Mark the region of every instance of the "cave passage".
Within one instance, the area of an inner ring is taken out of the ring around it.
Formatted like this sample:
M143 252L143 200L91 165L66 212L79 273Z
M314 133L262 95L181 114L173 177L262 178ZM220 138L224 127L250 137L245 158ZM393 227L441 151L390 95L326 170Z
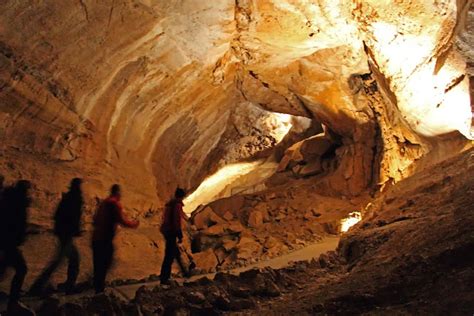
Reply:
M474 312L473 271L473 212L474 6L472 0L400 1L354 0L349 1L223 0L125 0L103 1L7 0L0 3L0 312L15 315L99 315L219 315L223 313L321 315L365 314L470 315ZM177 260L180 253L183 269L166 264L161 263Z

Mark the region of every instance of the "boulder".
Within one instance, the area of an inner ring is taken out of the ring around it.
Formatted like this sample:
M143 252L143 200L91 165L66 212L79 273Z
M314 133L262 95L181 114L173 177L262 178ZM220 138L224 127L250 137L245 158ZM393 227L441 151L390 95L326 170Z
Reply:
M242 237L239 242L236 248L237 248L237 258L240 259L245 259L245 260L249 259L253 257L260 252L262 247L261 246L258 242L251 238L247 237Z
M206 298L204 294L202 292L196 291L192 291L185 294L185 297L188 302L192 304L203 304L205 301L206 303Z
M265 210L262 210L263 220L264 224L265 223L271 222L271 217L269 212L266 208Z
M59 310L59 314L61 315L74 316L81 316L88 315L88 314L84 308L80 305L76 303L64 303L66 304L60 306Z
M276 215L275 219L278 221L280 221L286 218L287 215L282 211L281 211Z
M333 234L334 235L338 234L339 230L339 223L334 221L330 222L328 222L322 223L324 231L329 234Z
M275 256L279 254L288 250L288 247L285 245L279 240L271 236L266 239L264 245L266 255L267 254L271 257Z
M274 237L270 236L265 240L264 246L266 249L270 249L275 247L279 244L281 244L281 242Z
M307 177L319 174L323 171L321 160L316 160L308 163L299 167L302 167L296 172L295 173L302 177Z
M225 239L223 242L223 247L226 251L230 251L234 248L235 248L238 243L238 241L233 239Z
M230 290L230 294L236 297L243 298L247 298L251 296L252 294L251 288L243 286L238 286L236 287L231 287Z
M287 149L284 156L280 162L277 170L279 172L292 169L296 174L307 175L317 174L322 170L321 161L321 156L325 154L333 145L330 139L323 134L319 134L301 141L293 145Z
M215 213L221 215L225 214L226 212L230 212L234 213L242 209L245 205L245 200L244 196L240 195L235 195L230 197L217 200L211 203L210 206Z
M98 295L94 296L88 304L86 308L87 312L91 314L98 314L102 315L103 314L112 315L116 313L119 303L117 298L113 296L103 293Z
M234 219L234 215L230 212L228 211L224 213L223 218L228 221L232 221Z
M220 295L216 297L213 303L214 306L219 309L225 311L230 311L231 309L231 302L228 296L226 295Z
M218 296L214 303L214 306L219 309L225 311L238 311L251 308L254 308L256 305L253 299L249 298L230 298L226 295Z
M225 234L225 230L227 225L223 224L216 224L204 230L204 234L211 236L221 236Z
M319 134L314 136L313 136L302 141L299 150L304 161L314 161L314 157L319 157L326 153L330 149L333 144L331 140L323 134Z
M263 223L263 215L261 211L260 211L255 210L250 212L247 223L248 225L249 226L253 228L257 228L261 226Z
M281 295L281 291L279 287L271 280L269 279L265 279L264 285L258 288L257 294L258 294L265 297L277 297Z
M295 241L296 239L295 235L293 233L287 232L286 235L286 241L291 243Z
M296 244L299 245L304 246L306 245L306 241L296 238L295 241Z
M215 248L219 245L219 242L220 236L210 235L205 231L200 231L199 233L194 236L191 244L191 248L193 252L200 252L210 248L214 249Z
M304 217L303 215L304 220L308 221L313 219L314 217L313 213L311 211L307 211L306 213L305 211Z
M201 269L207 272L214 271L219 263L217 258L212 249L208 249L205 251L193 254L194 263L195 262L198 269Z
M244 229L243 225L239 222L241 221L233 221L229 223L228 222L226 229L231 233L241 233Z
M140 316L147 315L147 314L142 312L142 308L138 304L130 302L130 303L125 304L122 308L123 315L132 316ZM156 313L157 310L155 308L154 312Z
M214 252L217 259L219 265L223 265L222 264L228 255L227 251L223 248L219 248L214 251Z
M36 314L36 315L40 316L44 316L59 315L59 310L60 300L54 297L49 297L44 300Z
M192 221L194 225L198 230L202 230L208 228L208 227L216 224L220 224L225 222L226 221L219 216L209 207L205 207L203 210L197 213L192 217Z

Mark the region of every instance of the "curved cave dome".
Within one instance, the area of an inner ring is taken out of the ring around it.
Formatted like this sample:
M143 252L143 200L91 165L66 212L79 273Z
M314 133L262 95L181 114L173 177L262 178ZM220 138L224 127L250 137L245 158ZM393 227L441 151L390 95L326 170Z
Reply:
M184 210L189 218L190 237L186 239L204 273L240 267L275 258L333 237L330 251L335 249L362 274L366 271L357 262L371 263L376 236L364 230L424 216L417 206L447 202L416 199L423 194L443 197L445 188L432 182L469 188L467 175L472 175L474 80L474 8L470 0L406 1L353 0L349 1L215 0L18 1L0 2L0 171L7 185L24 178L33 182L29 224L37 233L25 243L25 252L36 253L39 244L53 245L52 220L55 207L73 177L84 178L84 230L90 232L94 210L115 182L123 187L123 202L127 214L142 221L139 231L122 231L117 238L119 267L113 273L114 279L147 278L161 262L163 239L159 232L162 210L178 186L187 189ZM28 256L34 274L40 270L46 256ZM453 196L473 196L452 189ZM153 256L144 264L140 257ZM90 251L83 241L84 253Z

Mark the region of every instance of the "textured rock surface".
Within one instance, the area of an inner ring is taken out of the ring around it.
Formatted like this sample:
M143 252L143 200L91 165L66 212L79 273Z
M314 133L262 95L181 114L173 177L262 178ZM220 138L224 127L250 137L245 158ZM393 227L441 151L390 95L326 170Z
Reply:
M238 143L245 135L228 136L228 125L238 104L247 100L271 110L315 118L344 139L344 148L341 152L342 167L347 178L354 178L355 194L370 183L370 179L347 169L371 170L376 153L372 149L379 141L377 116L383 116L401 142L423 147L423 153L429 150L413 131L429 137L457 130L468 136L471 118L464 61L452 46L452 39L461 29L469 1L440 1L433 5L418 1L388 5L385 1L321 1L316 4L279 1L219 1L211 3L189 0L181 2L155 1L115 1L108 4L82 1L72 3L9 1L1 4L2 19L0 23L1 105L2 171L12 178L21 176L50 179L54 176L45 171L52 160L65 175L81 173L90 176L93 188L106 188L111 181L125 182L141 200L167 196L175 184L193 187L205 176L214 170L221 159L227 163L248 157L248 153L226 147L226 143ZM372 71L388 105L377 110L365 98L359 77ZM422 154L418 153L407 158L407 165ZM389 178L398 178L391 170L384 170ZM49 189L58 192L63 180ZM21 155L32 157L37 163L32 163ZM246 109L236 114L245 117ZM470 42L463 49L470 52Z
M287 173L278 174L266 181L264 188L278 187L288 193L295 177L314 175L319 181L305 187L303 192L352 197L403 179L414 172L457 153L467 145L466 137L471 137L471 113L468 83L473 77L473 9L467 12L472 1L460 0L423 1L327 0L317 2L268 0L211 1L117 0L108 2L84 0L71 2L11 0L0 2L0 171L9 182L21 178L34 179L34 200L30 220L46 234L55 204L73 176L84 176L87 205L85 223L89 224L96 197L103 197L111 183L118 182L124 185L124 204L131 217L141 217L145 236L132 236L129 246L119 239L127 251L119 258L133 262L127 255L137 244L147 243L151 254L161 241L156 228L160 209L176 185L195 189L204 178L224 165L266 158L273 154L279 161L287 147L305 138L321 133L334 143L322 176L317 161ZM273 111L309 118L313 121L311 127L277 142L289 116L275 115ZM289 215L273 214L282 220ZM39 245L40 237L30 244ZM303 136L309 129L315 133ZM80 243L87 245L86 236Z
M144 280L131 280L113 283L117 285L111 294L92 296L91 291L71 296L27 301L39 315L62 313L74 315L82 315L88 313L109 313L129 315L174 313L219 314L229 311L252 315L259 314L288 314L303 315L326 314L334 315L345 314L468 314L474 309L474 290L472 286L474 257L474 236L472 228L474 218L472 214L473 194L474 152L471 150L404 180L378 195L366 208L363 221L342 237L337 252L331 251L322 255L316 260L297 262L281 269L248 270L237 275L222 273L216 274L213 281L206 277L182 284L174 282L167 288L151 283L143 284ZM279 243L271 236L265 243L265 247L271 248ZM135 299L122 300L127 294ZM147 280L156 280L155 276Z

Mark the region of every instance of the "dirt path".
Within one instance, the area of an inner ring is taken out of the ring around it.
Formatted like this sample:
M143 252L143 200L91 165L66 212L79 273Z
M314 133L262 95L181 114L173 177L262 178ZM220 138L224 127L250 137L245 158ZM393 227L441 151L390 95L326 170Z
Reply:
M276 269L287 266L292 262L310 260L314 258L318 258L323 253L336 249L339 241L339 237L328 237L319 242L279 257L255 263L247 266L234 269L225 272L236 274L256 268L261 268L270 267ZM135 292L144 285L148 287L153 287L159 285L159 282L148 282L146 283L142 283L111 287L113 288L107 288L112 291L117 295L127 300L131 299L135 296ZM93 291L90 290L79 294L70 296L58 295L57 297L60 301L63 304L84 296L93 295ZM34 309L38 309L43 301L36 298L24 297L22 302ZM187 281L194 281L201 278L206 277L210 279L214 279L215 273L198 275L192 277ZM4 306L5 301L0 304L0 310L3 310L7 306ZM180 278L175 280L181 283L186 280Z
M339 237L328 237L319 242L281 256L249 265L226 271L221 271L237 275L242 272L257 268L261 268L270 267L274 269L282 268L289 265L290 262L310 260L314 258L317 258L322 254L332 250L335 250L339 242ZM148 282L139 284L127 285L113 288L114 291L128 299L134 297L135 292L143 285L154 287L153 286L159 285L159 282ZM195 275L186 281L194 281L201 278L206 277L210 279L213 279L216 273L212 273L208 274ZM180 278L176 280L180 283L186 280Z
M254 264L239 268L230 271L228 272L238 274L244 271L250 270L254 268L259 268L270 267L274 269L282 268L289 265L290 262L303 261L310 260L314 258L318 258L322 254L332 250L335 250L339 242L339 237L326 237L321 242L314 244L308 246L279 257L274 258L264 261L258 262Z
M317 258L322 254L332 250L335 250L339 242L339 237L326 237L322 241L297 250L282 256L252 264L243 267L221 272L228 272L237 275L242 272L258 268L259 269L270 267L274 269L282 268L287 266L292 262L310 260L314 258ZM112 290L125 299L129 300L134 297L137 290L144 285L150 287L158 286L161 282L146 282L148 283L143 283L119 286L113 287ZM194 276L186 281L194 281L206 277L212 280L216 274L214 273L210 273L208 274L202 274ZM175 279L181 284L186 279Z

